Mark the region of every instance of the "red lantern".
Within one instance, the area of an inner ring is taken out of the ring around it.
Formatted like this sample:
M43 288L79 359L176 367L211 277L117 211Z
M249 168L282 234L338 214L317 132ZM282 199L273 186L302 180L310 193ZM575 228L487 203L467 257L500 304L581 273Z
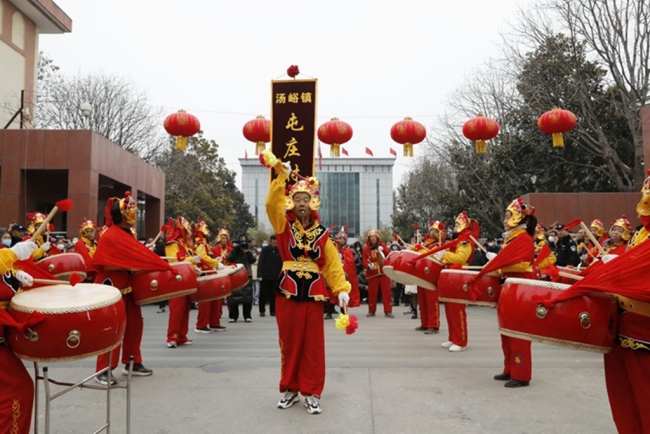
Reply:
M330 155L333 157L340 157L339 147L349 141L352 137L353 131L350 125L345 122L341 121L337 118L331 118L331 120L321 125L318 129L318 137L320 141L331 146L331 150Z
M540 116L538 120L538 127L542 132L552 135L553 147L563 147L564 145L563 134L572 130L577 125L577 118L573 112L556 107Z
M171 135L177 137L176 149L185 150L187 146L187 137L191 137L200 131L200 122L196 117L182 110L180 110L176 113L171 114L164 120L164 129Z
M250 121L245 124L243 128L243 134L246 139L252 142L256 143L256 148L255 153L260 154L265 148L265 143L270 142L270 120L266 119L261 115L256 117L256 119Z
M481 114L478 114L477 117L470 120L465 123L462 130L464 136L468 139L475 142L475 154L486 154L486 145L485 141L493 139L498 133L500 128L498 123L496 121Z
M413 156L413 145L422 142L426 136L426 129L422 124L407 116L404 120L398 122L392 126L390 134L393 140L398 143L404 145L404 156Z

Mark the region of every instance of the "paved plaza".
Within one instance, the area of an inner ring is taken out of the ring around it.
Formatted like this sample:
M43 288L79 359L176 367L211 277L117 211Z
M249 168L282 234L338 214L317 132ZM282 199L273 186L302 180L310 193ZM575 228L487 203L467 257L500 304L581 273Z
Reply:
M615 433L606 394L601 355L533 343L533 379L529 387L510 390L491 378L503 368L495 309L474 307L468 308L470 348L463 353L450 353L440 347L447 333L443 310L441 335L428 335L412 330L420 323L401 313L407 308L395 308L395 318L365 318L367 305L352 310L359 318L360 326L356 334L348 336L335 328L334 321L326 321L327 376L321 415L309 415L301 402L288 410L277 409L280 360L275 317L260 318L255 305L252 323L229 323L227 332L207 334L189 333L195 345L171 349L165 347L168 313L156 313L157 306L144 306L145 333L142 347L145 365L155 371L153 377L132 379L132 434L269 433L376 433L380 434L409 433L551 433ZM101 425L105 414L105 392L84 389L73 391L52 402L51 433L91 433ZM93 371L94 358L72 363L49 364L51 378L61 381L81 380ZM115 390L112 394L112 433L125 433L125 390ZM41 434L44 420L42 403L39 418ZM197 312L193 309L190 321L192 330ZM116 370L116 378L124 384L123 375Z

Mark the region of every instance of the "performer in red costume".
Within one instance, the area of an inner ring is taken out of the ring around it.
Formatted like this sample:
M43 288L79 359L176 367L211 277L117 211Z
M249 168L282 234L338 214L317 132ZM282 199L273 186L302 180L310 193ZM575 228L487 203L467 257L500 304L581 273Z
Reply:
M389 251L379 237L379 232L375 229L368 231L366 244L363 249L362 260L365 275L368 282L368 312L367 317L374 317L376 313L378 296L380 290L381 292L385 318L386 317L394 318L392 311L390 280L383 272L383 262Z
M501 251L497 254L489 252L486 255L489 261L473 280L490 272L500 272L502 278L513 277L535 279L536 276L532 266L535 258L535 248L532 237L534 236L537 223L533 208L524 204L520 197L507 206L503 223L505 232L503 236L504 240ZM531 341L501 335L502 347L504 355L504 369L502 373L494 376L495 380L506 381L505 388L515 388L529 385L532 374ZM475 293L478 289L471 280L467 283L470 288L470 294Z
M343 268L336 248L330 239L327 229L320 224L317 211L320 205L317 194L318 182L315 178L302 179L291 185L285 197L285 190L291 170L282 163L268 150L259 155L264 164L275 169L277 176L271 183L266 202L267 215L277 236L279 252L283 262L279 283L279 293L276 299L276 314L281 354L281 371L280 390L284 395L277 405L281 409L288 408L300 400L300 393L305 396L305 405L310 414L321 414L320 398L325 380L324 303L329 300L323 277L327 280L332 292L342 306L349 303L351 286L345 279Z
M93 282L98 271L92 266L92 258L95 252L97 244L96 237L96 224L92 221L84 218L83 223L79 226L80 230L80 237L74 246L74 251L82 256L86 265L87 275L86 281Z
M198 315L195 330L196 333L211 333L215 331L225 331L226 328L220 325L220 320L223 300L221 299L211 301L198 303ZM201 264L200 269L205 270L223 268L219 261L212 256L212 249L208 241L210 233L206 223L200 219L194 226L194 242L195 254L201 257Z
M415 328L416 331L424 331L424 334L438 334L440 326L440 305L438 291L434 290L430 290L418 286L417 290L418 304L420 308L420 317L421 323L420 327ZM429 225L428 237L424 242L414 246L414 250L420 253L427 251L444 243L446 234L444 222L436 221L432 221ZM443 256L440 253L438 257Z
M125 365L122 371L124 375L128 375L128 365L130 356L134 356L133 376L150 376L154 372L142 365L142 357L140 348L143 330L143 322L141 308L135 302L131 294L132 290L130 273L135 270L166 271L175 274L175 270L171 266L133 237L130 228L136 223L137 203L127 191L124 198L110 198L105 209L106 229L101 235L91 264L98 270L95 283L112 285L122 292L127 316L125 335L121 346L113 350L110 362L110 370L115 369L120 361L120 348L122 352L121 362ZM109 365L108 352L97 357L96 372L100 371ZM95 378L98 383L108 385L108 377L106 372ZM117 382L112 378L112 385Z
M32 277L23 271L17 271L14 276L12 269L15 261L31 259L32 253L39 247L32 241L23 241L15 244L13 247L0 249L0 274L2 274L2 281L0 285L0 432L15 434L30 434L30 429L34 396L34 384L22 361L15 356L4 339L5 333L5 326L16 326L15 322L11 316L5 312L12 297L19 291L21 286L31 286ZM19 284L17 279L19 274L23 278L19 281L26 282Z
M233 265L227 259L228 254L233 250L229 232L226 228L221 228L218 232L215 246L212 249L212 257L218 260L221 265ZM215 306L214 308L215 316L210 318L209 328L218 331L225 331L226 327L221 325L220 320L222 316L224 299L215 300Z
M464 351L467 347L468 338L467 325L466 305L461 303L453 303L446 301L444 305L449 332L449 340L441 345L444 348L448 348L450 352L457 352ZM472 262L474 253L474 244L468 241L463 241L442 254L442 262L446 264L446 268L461 269L463 265L468 265ZM455 221L454 231L458 237L467 237L472 231L472 226L477 226L477 223L468 217L466 212L464 211L458 215Z
M55 253L60 253L56 247L52 247L49 241L49 226L34 240L38 247L32 254L32 260L37 261ZM27 230L28 234L24 240L30 239L44 222L47 216L39 212L35 212L27 214L28 227ZM56 249L56 252L51 249Z
M349 308L360 306L360 294L356 272L356 268L354 255L347 245L348 237L344 227L335 237L335 245L339 251L339 255L342 261L343 268L348 280L351 285L350 300L348 304ZM331 303L334 300L330 300Z

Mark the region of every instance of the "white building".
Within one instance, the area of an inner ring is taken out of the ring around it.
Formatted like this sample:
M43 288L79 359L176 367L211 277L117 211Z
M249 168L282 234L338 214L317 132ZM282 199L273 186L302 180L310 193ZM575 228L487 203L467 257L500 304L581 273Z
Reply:
M393 166L396 159L390 158L322 158L322 171L316 165L316 176L321 183L320 194L322 204L319 213L324 226L336 225L338 231L345 223L349 224L349 237L355 237L368 230L391 224L391 216L393 208ZM270 224L266 215L265 202L270 180L270 170L262 166L256 156L249 159L239 159L242 170L242 191L251 213L258 220L260 228L270 229Z

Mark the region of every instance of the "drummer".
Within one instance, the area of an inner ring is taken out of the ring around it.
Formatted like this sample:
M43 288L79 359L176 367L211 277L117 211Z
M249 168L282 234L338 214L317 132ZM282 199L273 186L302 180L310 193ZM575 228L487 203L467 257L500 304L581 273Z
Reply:
M233 249L229 232L226 228L221 228L218 232L216 243L212 250L212 257L217 258L222 265L233 265L227 260L227 256Z
M458 352L466 350L468 339L466 305L461 303L453 303L446 301L444 304L446 318L449 331L449 340L440 345L444 348L448 348L450 352ZM441 258L447 269L459 269L470 264L473 260L475 246L470 242L466 241L462 241L444 253ZM467 237L471 232L471 224L472 220L467 215L466 211L462 211L457 217L455 221L454 232L457 237Z
M614 255L618 255L625 252L633 230L631 224L627 219L625 215L615 221L611 226L608 232L608 239L601 244L605 253L605 254Z
M348 236L343 226L334 238L334 244L337 248L347 280L351 284L350 300L348 304L348 308L356 307L360 307L360 294L356 272L356 265L354 255L347 245ZM333 304L337 304L334 299L329 301ZM329 318L331 318L331 314L329 314Z
M0 249L0 273L4 276L0 285L0 431L14 434L30 434L30 429L34 396L34 383L21 360L15 356L4 339L6 326L15 322L6 310L12 297L24 287L31 286L33 280L31 276L23 271L15 272L16 277L20 276L20 284L13 277L12 268L16 260L28 260L37 249L37 245L30 241L17 242L13 247Z
M416 331L422 331L426 334L435 334L439 333L440 323L440 312L438 291L428 289L418 286L417 291L418 304L420 308L420 317L421 325L415 328ZM437 220L430 222L429 227L428 235L425 241L414 246L413 250L417 252L422 253L440 245L445 241L445 224Z
M383 272L382 266L384 258L388 255L389 251L385 244L380 239L378 230L372 229L366 235L367 239L362 254L362 262L364 269L364 274L368 282L368 310L367 317L374 317L376 313L378 296L381 290L382 301L385 317L394 318L392 311L390 280Z
M35 262L50 255L51 245L49 239L49 228L47 228L33 241L37 244L38 248L33 252L32 257ZM33 236L46 219L46 215L39 212L36 212L27 214L28 228L27 227L28 236L24 239L28 239Z
M596 239L601 247L609 239L608 233L605 229L604 223L599 219L594 219L591 223L589 229L592 234ZM594 260L600 256L600 251L599 247L594 245L591 241L587 241L587 251L586 255L581 256L581 262L586 265L590 265Z
M193 226L194 247L196 255L200 256L202 261L200 268L203 270L214 270L219 268L223 268L218 259L212 258L212 250L208 240L210 232L205 222L201 218ZM225 331L226 328L220 325L220 320L223 301L220 299L211 301L203 302L198 303L198 315L195 330L196 333L211 333L215 331Z
M96 223L85 218L80 227L80 238L74 246L74 252L80 254L83 258L86 265L87 277L86 281L93 282L97 271L92 265L92 258L95 252L97 244L96 237Z

